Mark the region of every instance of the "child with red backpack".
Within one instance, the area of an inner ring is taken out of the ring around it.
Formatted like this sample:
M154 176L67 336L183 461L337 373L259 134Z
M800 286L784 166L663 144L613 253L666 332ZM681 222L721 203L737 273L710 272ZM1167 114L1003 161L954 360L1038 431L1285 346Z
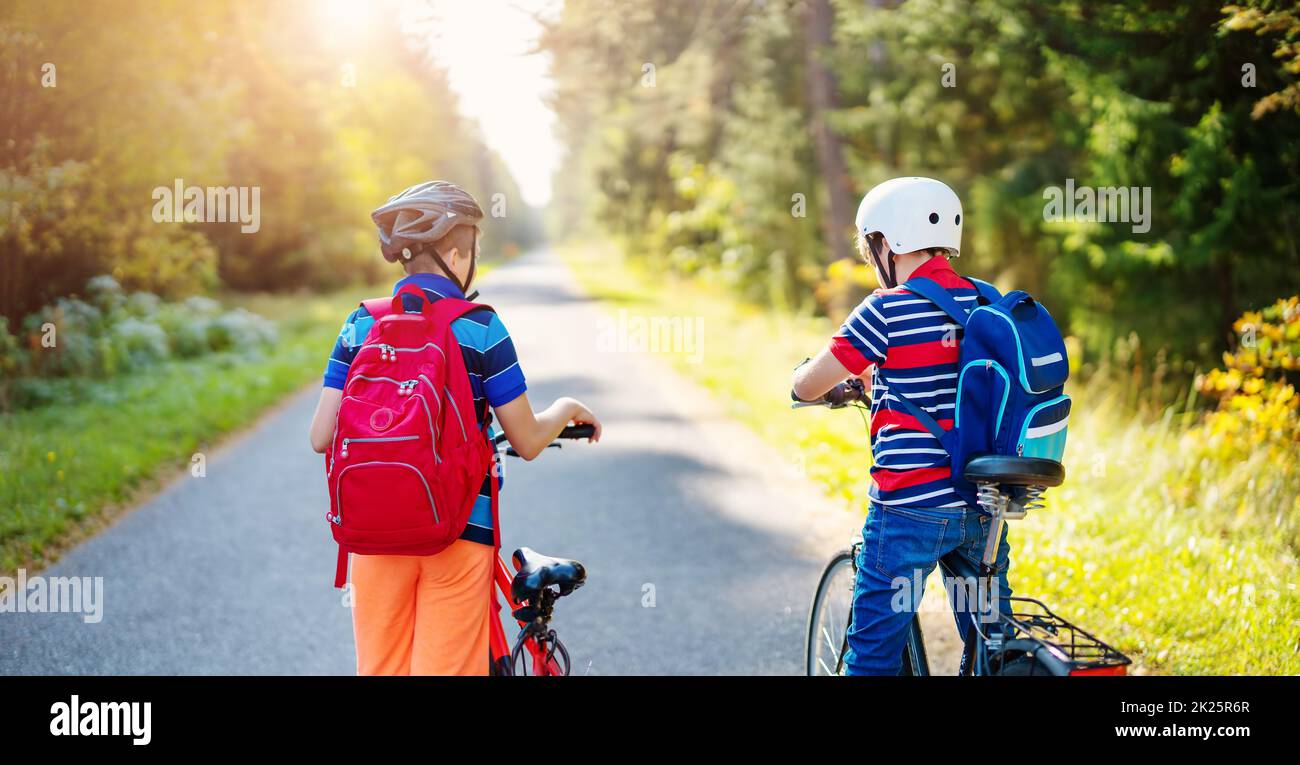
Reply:
M481 209L471 195L453 183L435 181L408 188L372 213L386 261L401 262L407 275L396 283L393 297L366 301L346 319L324 373L324 387L310 430L312 448L325 456L331 503L327 517L339 546L336 587L346 582L350 554L358 675L487 675L493 568L498 542L496 454L491 439L491 408L515 451L531 461L570 423L595 425L594 441L600 438L600 423L588 408L573 398L561 398L541 412L533 412L512 340L494 310L465 299L475 274Z

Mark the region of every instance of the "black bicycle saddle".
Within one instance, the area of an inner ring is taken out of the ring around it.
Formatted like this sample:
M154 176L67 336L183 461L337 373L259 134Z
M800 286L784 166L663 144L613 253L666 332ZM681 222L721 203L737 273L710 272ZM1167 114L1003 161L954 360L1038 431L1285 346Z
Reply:
M970 459L965 468L964 476L967 481L978 484L993 483L1014 486L1032 486L1053 487L1058 486L1064 481L1064 466L1060 463L1049 459L996 455L984 455Z
M579 561L549 557L538 553L527 547L522 547L513 552L512 559L517 572L511 583L511 594L516 602L528 601L535 603L542 589L553 586L558 587L560 597L567 595L585 582L585 569Z

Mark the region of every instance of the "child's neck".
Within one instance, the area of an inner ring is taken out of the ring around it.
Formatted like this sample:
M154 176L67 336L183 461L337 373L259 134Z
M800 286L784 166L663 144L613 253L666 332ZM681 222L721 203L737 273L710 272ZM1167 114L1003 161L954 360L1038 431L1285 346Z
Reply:
M899 285L905 282L923 265L935 257L943 257L939 255L932 255L927 252L913 252L895 256L896 268L896 280Z

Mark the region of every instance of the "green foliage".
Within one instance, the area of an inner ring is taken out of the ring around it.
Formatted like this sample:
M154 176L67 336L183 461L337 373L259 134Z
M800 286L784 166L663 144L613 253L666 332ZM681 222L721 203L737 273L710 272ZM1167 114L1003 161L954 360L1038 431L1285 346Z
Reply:
M256 353L211 352L194 358L172 358L106 379L90 378L45 379L36 381L43 392L56 391L62 404L0 414L0 573L22 566L35 567L53 560L62 546L102 520L109 508L129 501L155 478L190 464L192 454L206 449L221 435L255 420L263 410L321 373L322 359L340 325L338 308L383 290L374 287L314 296L295 295L243 300L280 319L270 328L279 336L276 344ZM267 320L241 309L228 310L205 298L192 298L186 313L228 325L222 330L232 336L240 332L265 333ZM0 366L8 362L13 336L4 334L4 320L0 318ZM154 326L170 328L180 318L159 305ZM121 304L152 302L127 298ZM242 324L258 324L259 328L237 329ZM63 389L65 382L75 386L75 392Z
M588 219L656 267L687 274L703 271L758 303L837 306L818 233L825 208L808 130L818 116L803 82L809 53L831 63L839 108L827 116L843 144L856 195L893 175L918 174L943 178L960 193L966 210L961 270L1035 292L1063 319L1089 361L1104 360L1134 333L1147 357L1164 352L1178 368L1213 361L1230 340L1230 326L1242 309L1300 289L1300 111L1295 105L1299 25L1291 4L1262 0L1221 8L1215 4L1074 0L1046 5L1028 0L911 0L905 3L834 2L834 45L809 52L804 20L810 1L705 3L684 23L665 9L610 16L598 2L569 2L542 42L555 55L560 124L575 161L559 213L565 230L577 230ZM1135 231L1131 223L1069 223L1044 220L1044 189L1065 186L1069 178L1078 186L1150 188L1150 231ZM791 215L794 193L807 196L807 219ZM642 65L655 65L655 87L642 87ZM851 221L843 221L845 235L835 254L849 254ZM1259 82L1247 88L1242 65L1254 65Z
M554 225L565 231L580 230L590 222L622 238L633 253L647 258L658 267L722 280L756 301L799 304L809 299L801 265L821 263L814 212L818 204L804 120L798 101L801 67L787 65L800 46L790 19L799 4L791 2L721 4L673 2L610 14L602 3L566 2L561 18L543 35L543 46L554 54L557 87L556 108L579 173L567 173L564 186L557 189ZM796 193L805 199L796 213Z
M191 358L210 353L232 351L245 355L257 353L278 339L275 324L240 307L225 311L212 299L195 296L178 303L168 303L149 292L126 293L110 275L91 278L85 289L86 300L65 296L27 317L17 338L9 333L7 322L0 324L0 407L23 409L54 403L71 403L85 390L85 378L110 378L155 365L173 358Z
M0 9L0 238L0 314L13 321L80 288L92 275L109 274L127 287L173 298L204 293L219 285L257 291L376 282L384 268L368 213L397 191L435 176L461 182L488 207L494 194L504 195L508 215L484 221L489 253L510 252L536 240L535 222L499 158L486 148L476 126L462 118L444 72L429 63L425 39L403 27L403 13L388 2L365 8L371 22L344 29L323 28L324 9L310 0L196 7L182 2L51 3L17 0ZM196 187L257 187L260 191L260 230L247 234L233 222L156 222L154 189L172 189L177 179Z

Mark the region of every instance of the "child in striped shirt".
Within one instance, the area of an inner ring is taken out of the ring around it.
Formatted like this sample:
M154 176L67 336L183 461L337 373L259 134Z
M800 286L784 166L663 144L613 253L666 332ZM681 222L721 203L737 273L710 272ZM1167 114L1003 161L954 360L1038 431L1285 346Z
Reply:
M881 286L852 311L826 349L794 371L793 394L803 401L817 400L847 378L861 377L871 389L870 441L872 454L870 508L864 528L845 663L846 674L899 674L909 624L922 596L925 579L939 564L951 594L976 582L990 518L965 503L953 488L951 459L941 444L904 406L900 396L927 412L945 431L952 428L957 389L960 328L935 304L906 288L907 280L920 276L937 283L968 311L977 305L978 288L955 272L948 260L960 255L961 201L946 184L927 178L897 178L875 187L863 199L857 215L858 252L874 269ZM1009 552L1004 529L997 558L996 592L987 594L989 608L1008 608L1010 593L1006 576ZM954 597L952 604L960 635L967 637L979 604L971 597Z

